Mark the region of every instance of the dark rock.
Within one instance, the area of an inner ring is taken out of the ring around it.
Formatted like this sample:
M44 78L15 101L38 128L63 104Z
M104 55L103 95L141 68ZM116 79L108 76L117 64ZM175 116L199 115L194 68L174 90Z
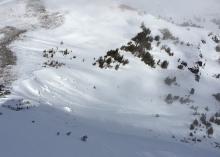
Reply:
M67 132L66 135L69 136L73 133L71 132Z

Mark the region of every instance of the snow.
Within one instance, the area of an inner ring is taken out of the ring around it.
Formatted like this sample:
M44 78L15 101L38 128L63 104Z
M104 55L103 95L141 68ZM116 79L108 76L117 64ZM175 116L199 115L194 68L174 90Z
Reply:
M193 119L191 107L180 103L167 104L164 100L166 95L170 93L183 97L188 94L191 88L197 89L191 106L199 106L199 112L205 112L204 108L208 106L210 115L219 111L219 103L211 95L219 92L219 81L211 76L220 72L217 60L219 56L214 49L215 44L208 35L210 32L219 33L218 26L210 22L219 12L220 6L218 1L212 0L208 2L199 0L176 1L142 0L135 1L123 0L96 0L92 1L84 0L58 0L55 4L53 0L42 1L47 11L39 15L35 11L31 10L37 16L32 16L27 13L26 3L32 3L28 0L0 1L0 28L8 25L29 31L10 46L17 56L17 65L13 68L17 75L17 79L12 85L12 95L0 100L3 106L0 110L3 114L0 118L2 126L0 130L0 150L4 157L17 156L21 157L30 156L92 156L97 157L106 156L145 156L149 157L182 156L210 156L217 157L220 153L219 149L212 147L211 143L220 141L219 125L213 126L216 130L212 139L206 139L201 143L190 143L186 144L179 141L189 135L189 126ZM195 45L190 47L182 45L175 45L172 40L163 41L174 51L175 56L171 58L156 46L151 51L156 59L169 60L170 64L166 71L159 68L152 69L130 54L124 54L129 60L129 64L116 71L112 69L100 69L93 65L94 59L105 55L106 50L115 49L128 42L136 34L140 31L140 26L142 22L151 29L153 35L162 35L160 30L167 28L176 37L181 41ZM202 53L207 64L206 69L201 69L202 77L199 83L194 81L194 76L188 71L176 70L178 58L189 62L189 66L200 59L197 54ZM43 63L47 60L41 56L44 49L58 48L60 50L72 50L68 56L56 55L55 59L66 64L58 69L50 67L43 68ZM21 99L31 104L31 109L17 112L8 110L5 104L14 104ZM168 86L164 84L164 79L168 76L176 76L179 86ZM192 20L197 24L201 25L205 28L189 27L180 27L180 23L187 19ZM135 9L122 10L118 7L123 3ZM202 17L206 18L205 22L198 22L194 17ZM79 138L88 134L88 142L83 142ZM43 22L41 18L45 14L52 18ZM48 15L59 12L60 18ZM47 27L44 22L55 21ZM206 40L206 44L202 45L200 40ZM168 20L171 16L175 23ZM65 134L71 130L71 136ZM57 26L57 22L64 22ZM76 55L76 59L69 58ZM198 51L197 46L202 47ZM59 19L64 17L64 21Z

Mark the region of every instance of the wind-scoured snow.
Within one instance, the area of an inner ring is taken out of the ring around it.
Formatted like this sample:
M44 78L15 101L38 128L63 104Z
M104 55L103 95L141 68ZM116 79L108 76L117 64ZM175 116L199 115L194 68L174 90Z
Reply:
M202 114L206 115L208 119L220 111L220 102L212 95L220 92L219 80L216 76L220 74L219 67L219 61L220 53L216 51L217 44L211 37L219 37L220 28L219 19L220 2L216 0L189 0L185 1L169 0L140 0L136 1L122 0L96 0L92 1L84 0L59 0L55 2L51 0L2 0L0 4L0 29L8 26L27 31L7 46L15 54L17 59L12 71L16 74L16 80L11 84L12 94L0 99L2 106L0 110L0 122L1 126L0 133L1 140L0 145L0 152L5 157L17 156L21 157L32 156L77 156L112 157L131 156L144 157L197 156L204 157L211 156L216 157L220 155L220 126L212 122L214 133L208 137L207 128L200 126L194 135L196 142L189 136L191 132L190 125L195 119L200 119ZM127 44L135 35L141 31L140 27L142 23L151 30L152 37L159 35L162 39L164 30L168 30L173 37L161 40L161 44L170 47L175 56L170 56L153 40L151 53L156 61L163 60L170 61L167 70L159 67L153 68L143 63L141 59L125 52L122 54L130 61L126 66L120 66L119 70L111 69L102 69L93 64L100 56L104 56L108 50L115 49ZM51 49L58 51L53 57L54 62L61 63L59 67L47 66L48 58L42 56L44 52ZM197 61L203 61L200 70L201 76L199 81L195 81L195 76L188 68L194 67ZM168 104L166 99L169 94L179 97L188 102L178 100ZM188 67L183 70L178 69L179 59L188 63ZM176 83L169 85L164 82L167 77L176 78ZM0 41L6 37L0 34ZM62 55L66 49L69 55ZM87 141L82 140L84 136L88 137ZM190 95L192 88L196 91Z

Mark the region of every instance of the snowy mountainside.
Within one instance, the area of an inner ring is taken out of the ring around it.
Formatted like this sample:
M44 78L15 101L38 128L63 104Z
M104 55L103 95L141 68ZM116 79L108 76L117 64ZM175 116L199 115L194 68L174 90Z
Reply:
M193 156L220 156L220 116L219 61L220 53L218 49L220 38L219 29L219 2L214 0L208 2L195 0L178 3L165 1L120 1L108 0L102 1L96 0L92 2L86 0L80 1L60 0L56 2L49 0L7 0L0 2L0 29L12 27L21 30L26 30L22 34L6 47L16 54L16 64L8 71L16 75L16 80L7 85L11 94L3 94L4 87L0 88L3 97L0 101L2 105L0 119L3 128L0 133L2 137L1 150L5 156L14 156L16 151L21 156L31 156L30 152L34 152L35 156L70 156L76 152L76 156ZM11 33L4 33L0 39L11 35ZM84 135L89 139L81 140ZM28 150L20 151L25 146ZM21 145L19 141L25 141Z

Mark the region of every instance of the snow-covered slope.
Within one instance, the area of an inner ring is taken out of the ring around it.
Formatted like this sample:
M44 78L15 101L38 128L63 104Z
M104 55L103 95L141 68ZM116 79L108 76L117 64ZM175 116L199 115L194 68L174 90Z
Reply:
M219 62L220 52L216 52L219 38L220 18L219 14L220 4L217 0L204 1L194 0L181 1L155 0L140 0L136 1L120 0L96 0L92 1L84 0L59 0L55 2L51 0L2 0L0 4L0 28L8 29L15 28L23 31L19 38L6 46L17 55L17 64L9 71L16 74L16 81L11 82L11 90L12 94L0 99L2 105L0 119L2 126L0 133L1 140L0 145L1 153L5 156L96 156L157 156L220 156L220 138L219 115L220 109ZM145 64L143 57L121 49L118 53L130 62L126 65L120 64L119 69L115 70L118 64L117 60L109 66L104 64L105 68L100 68L100 62L99 57L104 57L108 50L120 48L127 43L140 32L145 32L139 27L144 24L151 32L149 36L152 49L148 50L155 60L155 68ZM0 32L0 39L10 35L10 31ZM162 61L169 61L168 67L162 68ZM81 138L88 137L86 141Z

